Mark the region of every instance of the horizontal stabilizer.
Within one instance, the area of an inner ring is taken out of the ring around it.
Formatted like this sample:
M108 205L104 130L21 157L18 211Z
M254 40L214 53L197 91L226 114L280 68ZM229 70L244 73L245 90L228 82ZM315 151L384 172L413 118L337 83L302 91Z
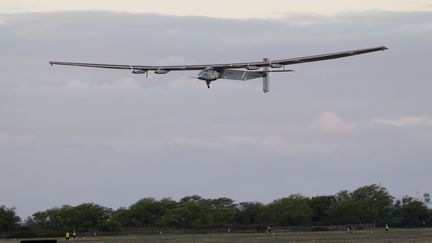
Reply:
M246 80L260 78L266 76L266 73L262 71L249 71L239 70L225 69L223 73L221 78L223 79L242 80Z

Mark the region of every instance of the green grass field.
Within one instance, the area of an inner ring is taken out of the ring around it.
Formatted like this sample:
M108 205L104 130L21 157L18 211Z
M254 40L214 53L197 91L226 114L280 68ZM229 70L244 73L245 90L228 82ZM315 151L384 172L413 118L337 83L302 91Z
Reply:
M79 237L68 242L99 243L176 243L210 243L214 242L227 243L271 243L294 242L317 242L321 243L340 242L372 243L409 242L417 242L419 243L432 242L432 229L394 229L388 232L382 230L368 231L359 231L349 234L340 231L334 232L301 232L268 234L262 233L235 233L213 234L202 234L148 235L134 235L110 237ZM7 240L0 240L0 243L19 243L21 239L9 239ZM63 238L57 242L67 242Z

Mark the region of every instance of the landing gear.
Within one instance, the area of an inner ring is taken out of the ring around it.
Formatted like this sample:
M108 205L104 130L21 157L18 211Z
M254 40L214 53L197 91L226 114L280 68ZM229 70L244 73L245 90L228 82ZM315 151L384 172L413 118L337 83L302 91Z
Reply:
M207 86L210 90L210 82L212 81L206 81Z

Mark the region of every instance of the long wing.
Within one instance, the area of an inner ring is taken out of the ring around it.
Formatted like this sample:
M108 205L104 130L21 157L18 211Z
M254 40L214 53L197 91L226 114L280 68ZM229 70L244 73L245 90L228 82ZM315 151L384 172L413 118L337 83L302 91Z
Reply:
M157 71L161 72L176 71L203 70L204 69L218 69L222 70L230 68L230 69L254 67L275 67L275 65L286 65L303 63L320 61L345 57L387 50L385 46L371 48L354 50L333 53L302 57L267 61L235 63L221 64L188 65L160 66L131 65L104 64L86 63L66 62L50 61L50 65L64 65L71 66L90 67L97 68L118 69L122 69L136 71Z

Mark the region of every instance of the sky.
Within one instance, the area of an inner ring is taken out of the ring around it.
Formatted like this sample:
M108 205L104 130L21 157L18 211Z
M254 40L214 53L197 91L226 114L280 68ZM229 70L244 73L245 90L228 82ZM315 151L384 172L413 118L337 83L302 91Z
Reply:
M125 0L121 1L113 0L37 0L33 1L25 0L0 0L0 12L12 13L29 12L66 11L79 11L98 10L122 12L149 13L182 16L202 16L222 18L277 18L298 13L321 14L330 15L342 12L363 11L403 11L405 12L430 10L432 4L431 0L325 0L269 0L264 2L260 1L240 0L233 1L229 0L147 0Z
M259 201L265 203L297 192L306 196L329 195L371 184L383 185L397 199L405 195L418 196L431 191L429 177L432 170L432 122L430 68L432 33L432 17L429 1L363 1L360 5L353 1L313 1L321 4L308 8L305 1L274 1L270 4L247 2L217 5L212 12L204 2L182 1L183 7L176 5L177 1L140 1L105 2L102 8L94 1L0 1L0 205L14 207L23 220L34 212L66 204L75 205L91 201L112 208L130 205L143 197L176 199L195 194L210 198L228 197L238 201ZM196 72L174 72L164 75L151 74L148 78L125 71L49 66L49 60L151 65L238 62L259 60L263 57L279 59L376 46L387 45L388 51L328 61L289 66L296 72L271 75L271 92L262 94L261 80L240 81L216 80L208 90L204 82L191 78ZM227 12L218 10L228 5Z

